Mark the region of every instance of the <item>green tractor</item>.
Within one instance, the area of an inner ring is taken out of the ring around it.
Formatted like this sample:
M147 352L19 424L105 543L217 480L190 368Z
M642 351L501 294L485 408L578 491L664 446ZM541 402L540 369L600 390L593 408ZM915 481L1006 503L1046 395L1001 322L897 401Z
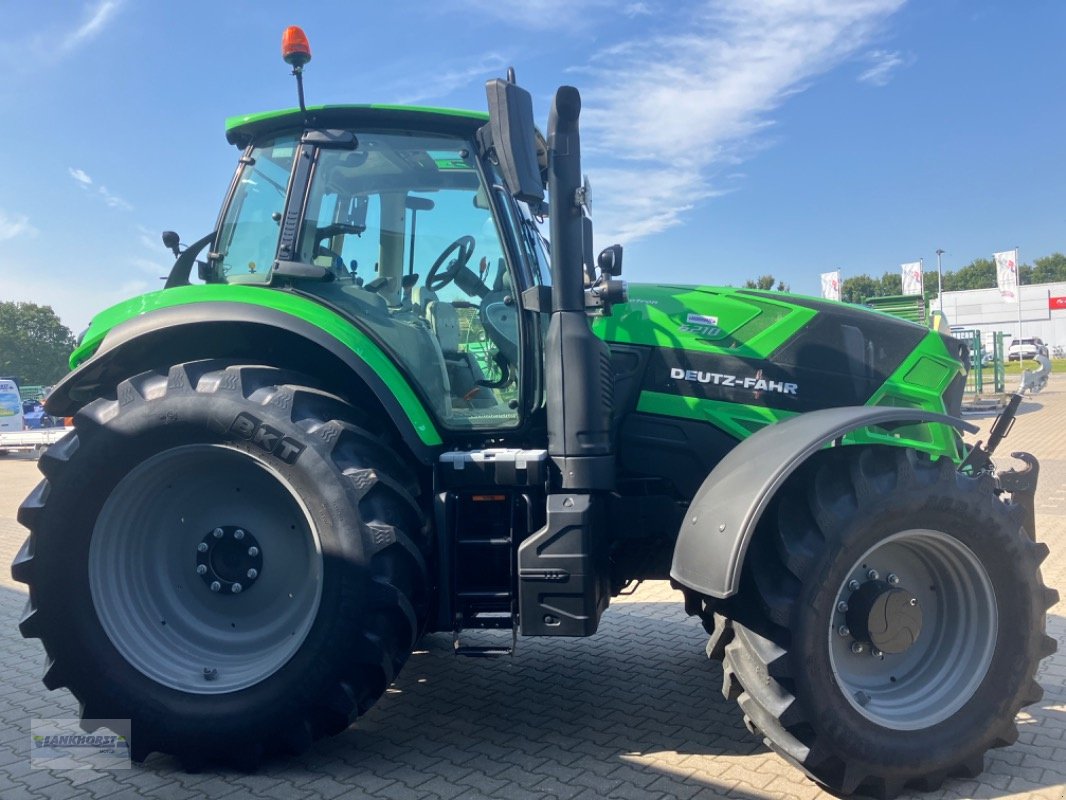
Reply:
M102 311L78 341L70 373L48 397L49 414L74 417L75 430L41 457L43 480L18 511L30 534L11 570L31 591L20 632L42 640L47 656L44 684L73 692L85 720L127 720L134 759L160 750L195 768L222 757L244 767L344 730L385 692L424 632L451 632L459 655L510 653L518 636L589 636L614 595L637 580L670 579L710 634L707 655L722 662L725 696L738 702L750 731L829 790L891 797L906 787L936 788L948 775L980 773L986 751L1016 740L1015 715L1042 696L1034 673L1056 644L1045 632L1045 612L1057 599L1039 575L1048 548L1034 540L1035 458L1022 471L995 471L990 444L964 445L959 412L968 359L962 343L876 312L794 295L705 286L624 285L619 245L592 257L587 188L580 167L578 91L564 86L555 95L545 137L534 126L531 97L509 76L487 82L489 113L360 104L308 107L291 110L231 118L226 138L242 152L214 231L187 247L164 233L177 258L164 288ZM290 31L284 52L298 79L311 51ZM550 260L538 224L548 218Z

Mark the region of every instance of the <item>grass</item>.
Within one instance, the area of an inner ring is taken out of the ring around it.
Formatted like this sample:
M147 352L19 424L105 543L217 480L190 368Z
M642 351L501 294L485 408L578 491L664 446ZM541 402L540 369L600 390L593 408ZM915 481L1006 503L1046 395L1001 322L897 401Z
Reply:
M1016 361L1005 363L1005 374L1009 380L1012 376L1016 379L1020 378L1023 369L1034 370L1038 368L1037 362L1031 359L1020 362ZM1052 373L1061 373L1066 372L1066 359L1058 358L1051 359L1052 369ZM986 366L983 371L983 380L986 386L991 386L994 379L994 372L992 368Z

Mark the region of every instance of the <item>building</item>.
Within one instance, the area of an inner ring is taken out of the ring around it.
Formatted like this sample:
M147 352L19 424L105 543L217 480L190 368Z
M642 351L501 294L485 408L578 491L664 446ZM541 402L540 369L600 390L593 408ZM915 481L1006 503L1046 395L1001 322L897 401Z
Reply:
M1019 333L1019 303L1004 301L995 287L990 289L944 292L942 308L952 329L976 329L982 331L984 343L990 348L994 332L1006 332L1015 338ZM1022 337L1040 337L1053 352L1056 346L1066 348L1066 282L1045 283L1021 286L1020 321ZM929 304L933 310L941 306L934 298Z

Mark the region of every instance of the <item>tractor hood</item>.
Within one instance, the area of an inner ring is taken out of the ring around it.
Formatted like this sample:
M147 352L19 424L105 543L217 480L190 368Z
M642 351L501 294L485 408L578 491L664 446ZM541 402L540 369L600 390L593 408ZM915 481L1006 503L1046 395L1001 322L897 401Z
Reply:
M965 371L964 348L958 341L889 315L837 302L790 294L723 287L630 285L628 303L614 307L614 315L595 322L596 333L610 343L648 348L642 390L660 395L758 406L787 414L843 405L889 404L945 410L944 394Z

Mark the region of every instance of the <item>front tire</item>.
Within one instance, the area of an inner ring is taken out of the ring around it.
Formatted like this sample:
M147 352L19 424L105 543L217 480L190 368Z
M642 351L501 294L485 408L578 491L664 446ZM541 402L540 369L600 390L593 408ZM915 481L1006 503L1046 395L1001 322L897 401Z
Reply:
M19 509L19 519L31 532L12 567L13 577L30 585L30 599L19 630L42 641L48 657L44 681L49 690L67 686L80 702L83 719L131 720L131 752L138 761L154 750L177 755L187 766L226 761L248 768L273 751L301 751L317 738L342 731L381 696L408 656L427 616L426 522L414 498L419 486L407 467L376 437L357 424L357 412L338 398L308 387L304 378L272 368L197 362L136 376L118 385L115 398L92 401L75 417L75 431L44 453L39 466L46 477Z
M933 462L909 449L848 447L829 451L795 474L764 515L749 553L741 596L720 615L707 654L723 658L724 694L739 703L749 729L820 784L839 794L858 792L889 798L906 788L935 789L947 776L980 774L985 751L1017 740L1016 712L1043 696L1034 678L1040 659L1054 652L1056 642L1045 634L1045 611L1057 601L1057 593L1043 585L1038 567L1048 552L1021 528L1019 513L993 493L988 479L962 476L947 459Z

